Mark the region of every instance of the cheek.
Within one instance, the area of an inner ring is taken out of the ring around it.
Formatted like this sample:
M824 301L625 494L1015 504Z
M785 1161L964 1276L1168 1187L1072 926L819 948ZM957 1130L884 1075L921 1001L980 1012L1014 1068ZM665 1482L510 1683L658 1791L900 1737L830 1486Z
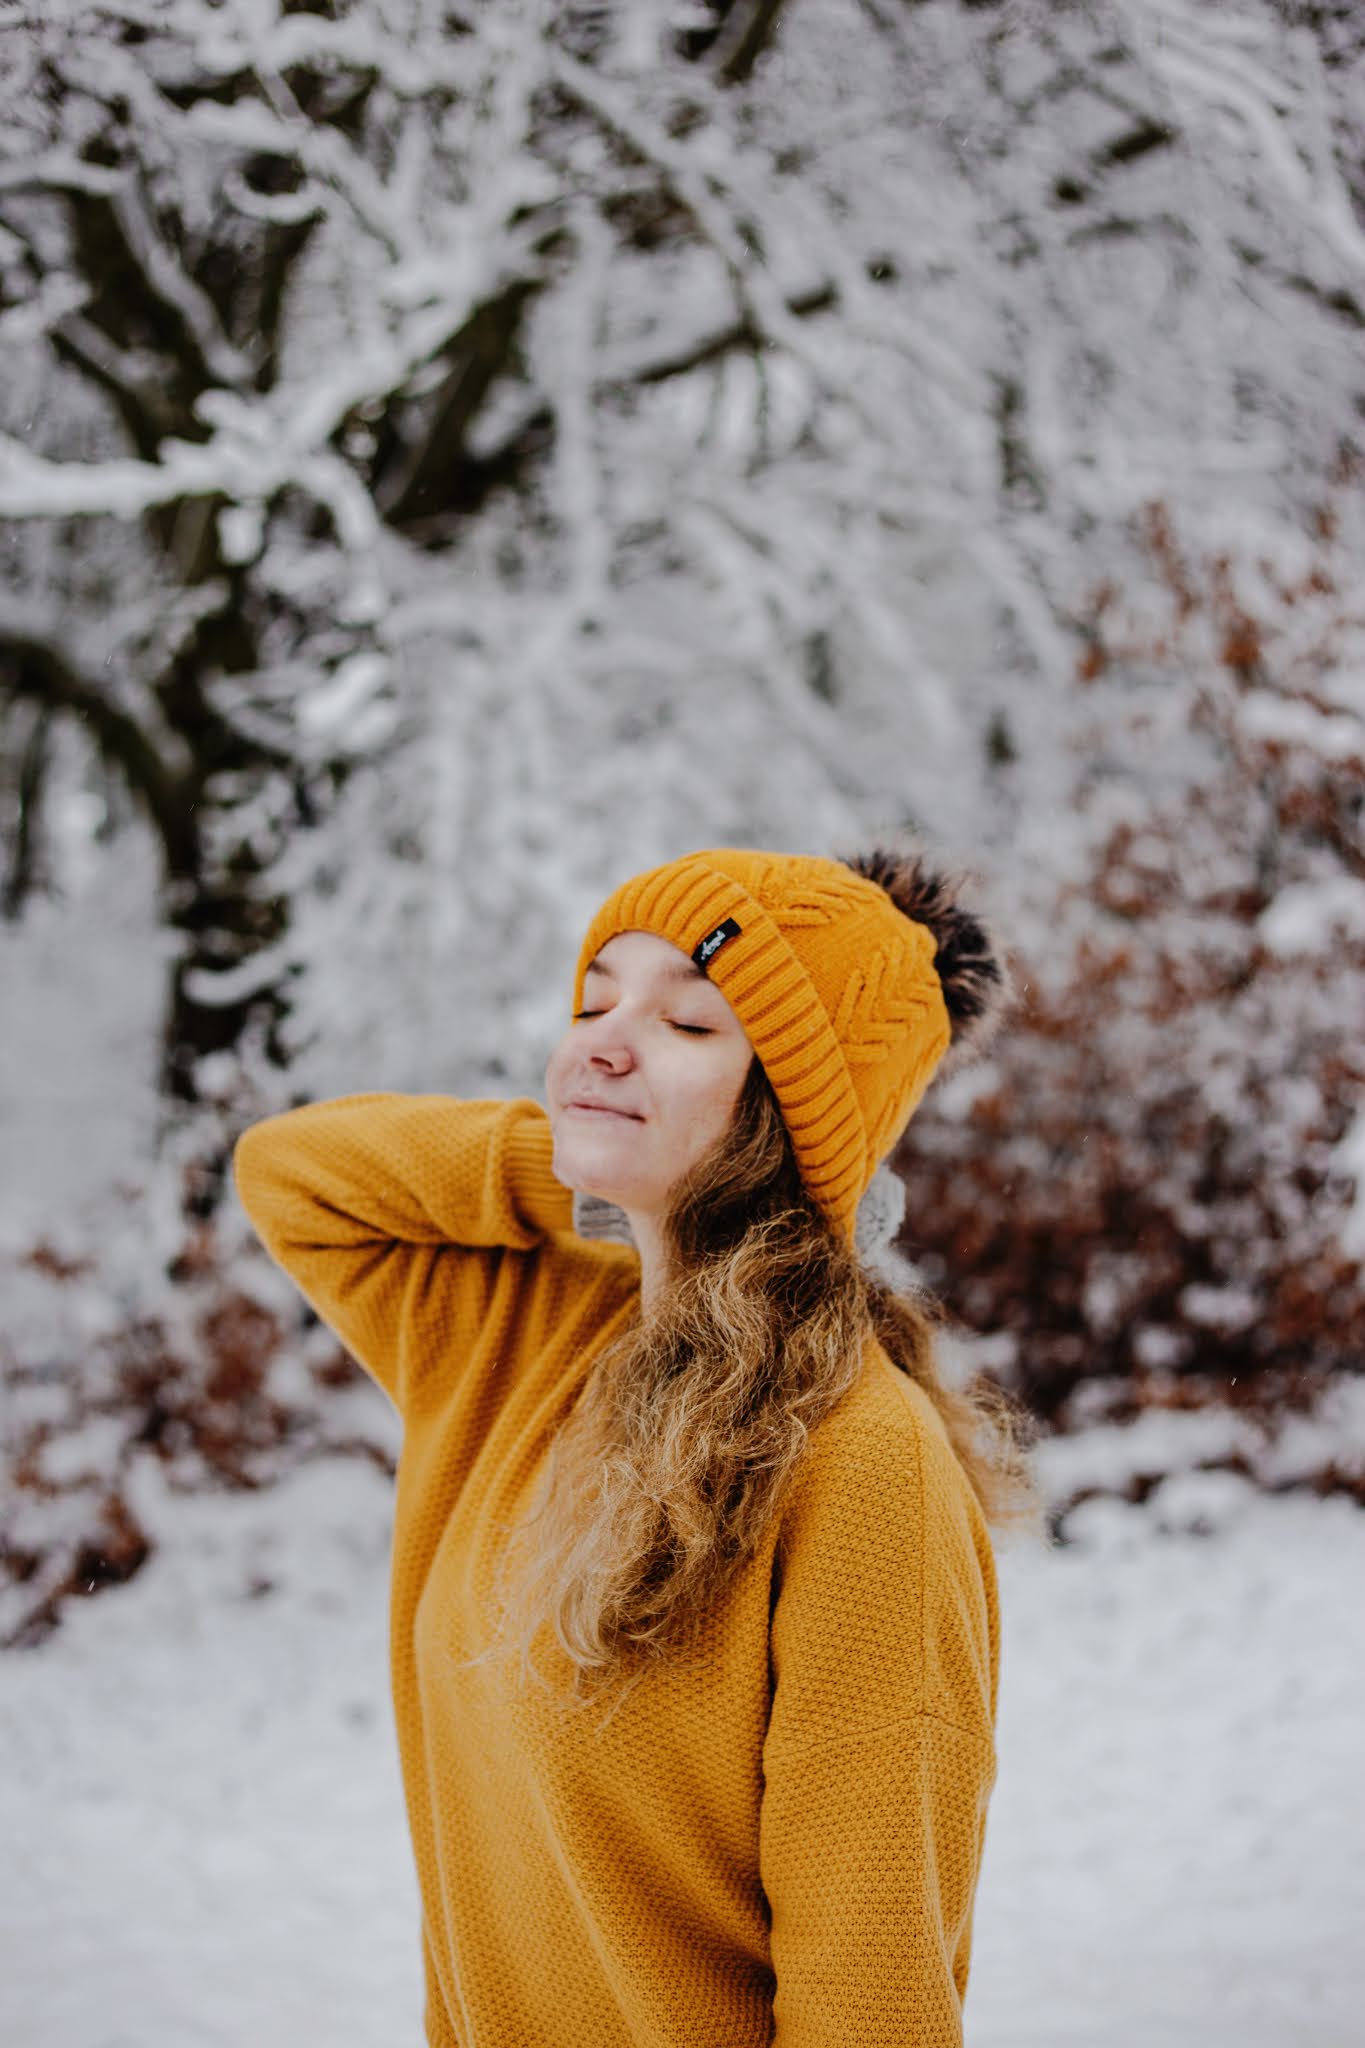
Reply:
M568 1040L561 1040L550 1054L545 1071L545 1091L547 1100L552 1107L557 1099L561 1079L565 1071L569 1056Z
M707 1075L688 1075L688 1084L680 1093L679 1108L680 1120L689 1135L692 1159L698 1157L720 1139L730 1123L742 1086L748 1060L738 1072L732 1062Z

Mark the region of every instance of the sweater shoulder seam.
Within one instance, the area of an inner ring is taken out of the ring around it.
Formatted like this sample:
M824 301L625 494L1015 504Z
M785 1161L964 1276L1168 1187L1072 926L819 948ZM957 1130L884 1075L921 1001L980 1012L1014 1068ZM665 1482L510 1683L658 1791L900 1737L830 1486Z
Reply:
M846 1730L794 1746L784 1746L779 1754L784 1762L803 1761L822 1751L840 1747L853 1749L878 1737L915 1724L932 1722L983 1746L993 1758L996 1748L994 1735L981 1727L974 1728L932 1709L918 1707L868 1727Z

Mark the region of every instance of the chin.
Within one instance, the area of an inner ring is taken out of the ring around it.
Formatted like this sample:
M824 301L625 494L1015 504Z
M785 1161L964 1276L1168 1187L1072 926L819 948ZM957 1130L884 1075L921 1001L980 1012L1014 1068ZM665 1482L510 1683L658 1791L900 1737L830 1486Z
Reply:
M637 1179L622 1170L622 1162L604 1155L608 1149L576 1142L573 1137L557 1136L553 1156L553 1171L560 1182L573 1190L620 1207L645 1209L653 1206L654 1190L642 1187Z

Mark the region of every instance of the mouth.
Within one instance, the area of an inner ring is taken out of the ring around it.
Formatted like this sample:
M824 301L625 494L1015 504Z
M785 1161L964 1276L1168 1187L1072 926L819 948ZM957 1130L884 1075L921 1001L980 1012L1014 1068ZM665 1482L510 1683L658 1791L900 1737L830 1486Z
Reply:
M566 1112L594 1118L611 1119L626 1121L643 1121L643 1118L636 1113L593 1102L574 1100L565 1105Z

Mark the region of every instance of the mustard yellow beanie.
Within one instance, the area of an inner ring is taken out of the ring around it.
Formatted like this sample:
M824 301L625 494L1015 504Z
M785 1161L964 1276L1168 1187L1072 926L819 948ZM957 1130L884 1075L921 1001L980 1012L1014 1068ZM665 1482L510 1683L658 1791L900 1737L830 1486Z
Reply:
M693 958L725 996L743 1024L782 1110L805 1184L838 1230L851 1237L859 1198L917 1105L954 1038L980 1043L998 1011L1005 976L981 920L957 907L953 885L914 855L875 853L849 861L735 849L714 849L691 854L630 879L607 899L588 926L575 977L574 1009L580 1009L587 965L614 936L632 929L663 937Z

